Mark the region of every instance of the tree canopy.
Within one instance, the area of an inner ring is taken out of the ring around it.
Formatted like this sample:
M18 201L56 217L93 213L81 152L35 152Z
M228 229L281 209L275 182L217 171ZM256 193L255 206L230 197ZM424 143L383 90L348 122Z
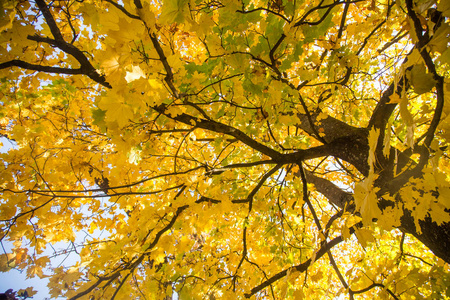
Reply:
M450 177L449 171L450 111L450 1L439 0L105 0L5 0L0 2L0 135L16 145L1 156L0 242L14 245L0 254L0 271L23 269L30 276L48 277L51 296L72 299L169 299L177 294L178 299L444 299L450 298ZM79 258L71 265L54 265L51 259L73 253ZM62 242L69 247L61 250L52 245Z

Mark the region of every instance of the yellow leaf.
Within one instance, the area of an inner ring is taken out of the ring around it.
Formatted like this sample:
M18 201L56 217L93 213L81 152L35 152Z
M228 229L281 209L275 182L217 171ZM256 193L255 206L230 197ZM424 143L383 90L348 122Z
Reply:
M390 153L391 146L390 142L391 134L391 130L392 122L388 120L388 124L387 124L383 142L383 153L384 157L388 158Z
M357 236L358 240L362 247L366 248L368 242L373 242L374 240L374 238L371 230L363 228L359 228L361 229L356 229L355 234Z
M6 4L9 2L2 2L0 5L0 32L4 31L11 28L15 15L16 12L13 6L11 0L10 4L11 3L10 5Z
M448 44L450 40L449 36L450 34L450 25L446 23L443 23L436 31L432 37L432 38L428 44L433 50L438 52L442 54L443 53L449 48Z
M9 270L15 266L15 256L11 253L7 254L0 254L0 272L8 272Z
M31 298L38 292L34 290L33 287L29 287L25 289L21 289L16 293L20 296L25 298L25 299L29 297L30 298Z
M129 19L130 18L118 18L117 28L111 28L108 36L117 43L114 44L116 48L127 43L139 38L145 33L145 29L141 22L137 22Z
M438 5L437 8L437 10L442 12L444 16L449 17L450 17L450 2L444 0L440 0Z
M38 276L39 278L43 278L46 276L43 274L42 267L40 266L34 265L30 265L27 270L27 278L32 278L36 276Z
M424 64L415 64L410 73L410 77L411 83L414 89L414 92L420 95L421 94L429 92L436 85L436 81L434 79L432 74L427 73L427 70Z
M135 147L132 147L128 155L128 160L130 164L134 164L138 165L141 160L141 153L142 151Z
M354 191L354 197L357 211L360 211L362 219L364 224L367 225L371 224L373 219L378 219L381 215L381 211L378 205L378 201L376 193L380 189L373 187L373 181L376 176L370 176L361 182L356 185Z
M440 225L445 222L450 222L450 213L446 211L444 206L438 202L432 201L430 205L429 215L430 214L432 220L438 224L436 225Z
M90 224L88 232L91 234L94 233L94 232L98 227L96 223L97 222L91 222L91 224Z
M372 173L373 171L373 169L376 162L375 152L377 147L378 139L380 134L380 130L378 129L372 128L369 133L368 140L370 151L369 149L368 163Z
M77 280L82 275L81 271L80 273L76 267L70 267L62 276L62 280L67 283L71 283Z
M138 14L143 21L145 22L146 26L150 28L154 28L156 21L155 14L151 11L150 6L151 5L147 2L144 2L143 5L142 9L137 9L138 13Z
M317 282L320 281L323 277L323 272L320 270L318 270L317 273L316 273L310 277L313 282Z
M163 249L158 249L152 253L152 257L154 258L155 262L155 264L159 264L164 262L166 257L166 256Z
M42 257L41 257L35 261L35 265L42 267L46 267L49 262L50 264L50 259L48 257L44 256Z
M116 122L121 128L128 124L129 120L133 118L133 110L128 104L124 103L123 97L114 92L109 92L106 96L102 97L99 103L98 102L98 107L106 111L106 118L108 122Z
M174 242L173 237L169 236L170 235L166 235L162 237L157 245L166 251L170 252L171 251L172 251L175 245L174 246Z
M120 18L118 14L117 10L111 9L107 11L100 11L102 12L96 11L92 11L92 15L93 14L97 13L99 17L99 24L101 25L102 29L115 31L119 31L120 30L119 23Z
M146 76L146 75L139 66L132 66L131 71L127 71L126 74L125 79L128 83L136 80L141 78L145 78Z
M175 106L173 105L169 107L166 111L166 113L172 117L175 117L182 114L183 112L179 106Z
M174 73L181 69L183 64L183 62L181 59L180 55L176 54L170 55L172 56L167 57L167 61L169 65Z
M394 92L389 98L390 99L389 103L391 104L395 104L400 103L401 99L401 98L398 94Z
M413 148L414 146L414 121L413 117L408 108L408 99L406 95L402 95L402 99L400 103L400 114L402 118L402 120L406 126L406 137L404 142L408 147Z
M345 240L349 239L351 235L350 236L350 231L348 227L347 226L343 226L341 230L341 235L342 233L343 240Z
M185 17L184 16L184 12L187 7L188 1L186 0L166 0L168 1L164 1L161 14L159 17L159 21L163 24L182 23L183 23Z
M102 66L107 77L111 82L120 82L122 78L123 80L125 77L125 72L119 61L120 57L119 54L108 54L102 62L101 66Z
M169 284L166 289L165 293L167 297L167 298L171 298L171 297L173 293L173 288L171 284Z
M125 125L129 123L129 120L133 118L133 112L132 108L128 105L123 103L116 103L116 105L109 108L106 113L107 120L111 122L117 122L119 126L121 128L125 126Z
M302 289L298 289L294 292L293 297L294 295L294 300L300 300L305 299L305 296Z
M403 216L403 211L399 208L397 206L393 208L391 207L385 208L382 213L382 216L378 218L377 224L379 224L384 230L388 231L390 230L394 227L396 227L400 226L401 220L402 214Z

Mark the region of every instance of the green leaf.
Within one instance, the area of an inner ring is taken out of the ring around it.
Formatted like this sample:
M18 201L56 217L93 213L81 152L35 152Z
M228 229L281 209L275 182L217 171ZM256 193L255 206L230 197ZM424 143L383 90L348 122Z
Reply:
M106 124L105 122L106 110L103 110L99 108L97 109L92 109L91 111L93 119L94 119L93 124L99 126L102 131L106 131Z

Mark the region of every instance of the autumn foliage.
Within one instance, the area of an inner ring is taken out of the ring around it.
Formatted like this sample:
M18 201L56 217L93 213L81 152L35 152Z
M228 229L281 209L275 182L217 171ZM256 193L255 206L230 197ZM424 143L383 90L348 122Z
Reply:
M450 266L450 1L442 0L114 0L5 0L0 2L0 135L15 146L0 155L0 240L3 246L0 256L0 271L25 270L29 276L48 277L51 296L72 299L171 299L175 294L181 299L450 299ZM53 261L66 255L77 258L61 265Z

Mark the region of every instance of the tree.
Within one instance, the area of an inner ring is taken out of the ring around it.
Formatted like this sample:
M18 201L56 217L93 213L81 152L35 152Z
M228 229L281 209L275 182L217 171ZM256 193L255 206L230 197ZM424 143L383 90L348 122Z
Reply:
M175 291L180 299L326 299L330 298L431 299L450 297L450 184L449 179L450 87L450 3L443 0L313 0L252 0L176 1L8 0L1 3L1 135L17 145L2 155L0 241L12 241L14 249L1 255L1 270L26 269L29 276L49 276L51 295L75 299L169 299ZM80 258L73 266L52 266L51 257L75 252ZM44 249L62 240L71 247L49 255Z

